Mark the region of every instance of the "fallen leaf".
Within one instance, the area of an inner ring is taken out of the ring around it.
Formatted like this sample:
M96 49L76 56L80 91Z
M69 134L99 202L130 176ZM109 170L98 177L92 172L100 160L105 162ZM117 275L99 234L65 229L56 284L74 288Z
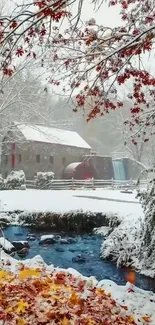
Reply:
M130 282L131 284L135 284L136 282L136 276L135 271L130 271L126 276L126 281Z
M7 313L11 313L13 311L13 307L10 307L6 309L6 311Z
M95 325L97 323L93 320L91 319L89 319L87 320L89 325Z
M38 270L34 269L24 269L20 271L19 274L20 279L22 279L22 280L26 278L33 277L40 277L40 271L37 269Z
M97 288L96 291L97 294L102 295L104 294L104 290L101 288Z
M150 323L152 321L150 316L145 316L141 318L143 318L143 319L146 323Z
M18 314L23 313L25 313L26 308L28 307L28 303L23 301L22 299L21 302L20 300L17 304L17 308L16 311Z
M74 290L72 294L71 295L71 296L69 300L71 304L76 305L80 305L81 306L83 301L82 300L76 293Z
M126 306L120 305L121 308L125 310L128 310L128 307Z
M70 321L68 320L66 316L62 319L61 324L64 325L70 325Z
M128 293L134 292L135 291L131 288L128 288L127 292L128 290Z
M17 325L26 325L27 323L24 319L20 318L17 320Z
M132 324L134 321L134 317L133 316L129 316L128 321L128 322Z
M0 278L6 278L8 276L8 272L4 271L5 270L0 270Z

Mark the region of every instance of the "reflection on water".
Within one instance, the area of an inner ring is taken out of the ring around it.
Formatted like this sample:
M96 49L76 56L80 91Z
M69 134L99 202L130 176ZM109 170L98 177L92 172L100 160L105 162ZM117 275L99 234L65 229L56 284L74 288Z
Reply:
M95 235L86 235L74 237L76 240L74 243L66 244L57 243L46 246L39 246L39 238L42 233L37 235L37 240L29 242L30 246L30 250L26 258L31 258L37 255L41 255L44 260L47 264L53 264L59 267L66 268L70 267L75 269L81 273L86 276L95 276L98 280L105 279L109 279L116 282L117 284L121 285L125 284L125 280L127 271L125 268L121 268L117 269L116 265L109 262L105 262L100 259L100 249L103 238L99 236ZM4 232L6 237L9 241L18 240L26 240L27 234L33 231L26 228L14 226L9 226ZM155 280L138 274L136 276L136 285L141 288L148 290L153 290L155 293ZM73 262L74 258L81 254L85 257L85 263L77 263ZM14 257L21 259L17 256ZM63 236L66 238L68 236Z

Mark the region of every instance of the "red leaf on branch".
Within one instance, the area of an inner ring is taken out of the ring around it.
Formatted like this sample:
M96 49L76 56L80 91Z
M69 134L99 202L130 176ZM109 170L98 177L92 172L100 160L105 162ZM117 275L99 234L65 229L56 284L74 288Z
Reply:
M19 56L23 56L24 52L23 48L21 47L17 49L15 54L17 55L15 56L21 57Z
M36 53L34 52L33 51L32 55L35 60L36 58Z
M5 67L7 68L3 68L2 70L4 75L6 75L10 77L12 76L14 72L13 69L9 68Z
M143 140L145 141L143 142L148 142L150 140L147 138Z
M15 20L14 19L10 25L10 29L15 29L18 25L17 21Z

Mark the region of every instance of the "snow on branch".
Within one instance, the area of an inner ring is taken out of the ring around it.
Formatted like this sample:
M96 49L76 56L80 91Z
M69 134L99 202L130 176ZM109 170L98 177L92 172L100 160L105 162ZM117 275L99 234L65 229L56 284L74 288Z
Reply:
M1 69L3 75L8 77L13 75L16 69L15 62L17 58L21 59L28 57L35 59L39 56L42 56L41 65L46 68L50 68L48 80L52 87L61 87L63 91L71 96L76 93L76 103L75 112L79 109L86 110L87 118L87 122L97 116L101 116L119 108L123 107L123 102L119 98L118 93L122 87L130 82L132 85L132 90L127 96L131 101L131 119L125 121L126 127L133 132L132 140L134 145L137 145L137 139L140 133L144 133L146 126L150 131L148 136L147 131L143 141L145 142L149 141L149 137L155 134L154 126L155 122L155 112L153 107L153 103L155 99L155 77L144 66L143 59L146 54L151 54L154 48L155 30L155 11L154 4L147 1L131 0L109 0L109 7L117 5L121 6L120 15L122 22L119 26L112 28L109 26L99 25L93 17L86 22L81 22L81 13L84 0L36 0L31 3L25 0L22 5L18 6L12 11L11 15L2 15L0 21L0 35L1 47L0 51ZM105 1L92 1L96 7L101 8ZM88 101L92 97L92 104L88 110Z

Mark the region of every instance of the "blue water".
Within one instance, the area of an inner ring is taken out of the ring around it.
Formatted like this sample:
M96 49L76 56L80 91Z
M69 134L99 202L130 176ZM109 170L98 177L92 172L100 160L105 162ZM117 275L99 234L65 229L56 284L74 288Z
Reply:
M122 181L126 179L125 174L124 165L122 160L114 160L112 161L114 173L114 179L117 180L122 180Z
M34 241L29 241L30 247L29 252L26 258L31 258L39 254L43 257L44 261L48 264L53 264L56 266L64 268L68 268L70 267L75 269L81 273L86 276L95 276L98 280L105 279L109 279L116 282L118 284L122 285L126 283L125 279L127 273L127 269L123 268L117 269L116 265L112 263L104 261L100 259L100 249L103 238L99 236L95 235L86 235L74 237L76 243L67 244L63 244L59 243L53 244L47 246L43 246L39 245L39 240L40 236L46 233L37 234L37 239ZM31 230L26 228L14 226L9 226L4 232L6 237L9 241L18 240L27 240L27 234L31 232ZM155 280L141 275L137 274L136 279L136 285L141 288L155 291ZM79 254L85 257L86 261L81 264L75 263L71 260ZM15 257L18 259L22 259L16 254ZM65 235L64 238L68 238Z

